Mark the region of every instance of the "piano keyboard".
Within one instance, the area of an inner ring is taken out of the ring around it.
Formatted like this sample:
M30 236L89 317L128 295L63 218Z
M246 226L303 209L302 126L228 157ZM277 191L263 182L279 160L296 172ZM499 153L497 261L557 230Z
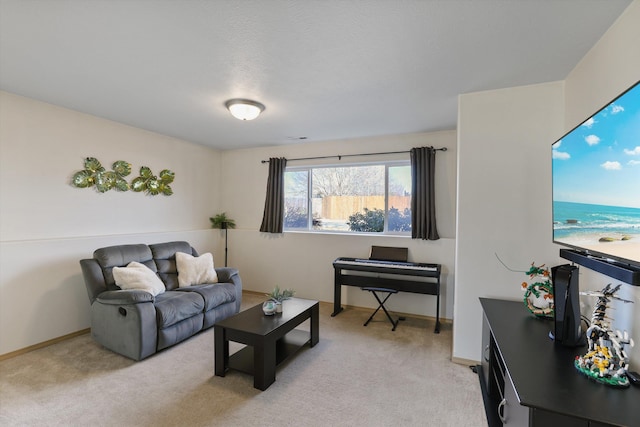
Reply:
M341 264L358 265L363 265L375 267L381 267L405 269L415 270L430 271L437 271L437 267L416 264L412 263L408 263L393 261L386 261L363 259L358 259L350 260L340 259L336 261Z

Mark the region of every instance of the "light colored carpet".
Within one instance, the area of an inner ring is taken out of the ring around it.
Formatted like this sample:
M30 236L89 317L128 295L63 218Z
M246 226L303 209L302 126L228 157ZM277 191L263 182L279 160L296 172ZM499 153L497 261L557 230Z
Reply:
M320 313L320 343L313 348L306 347L277 369L276 382L263 392L253 388L253 377L231 370L224 378L214 376L214 337L212 329L140 362L135 362L113 353L96 344L88 334L0 362L0 425L8 426L393 426L487 426L478 379L469 368L450 362L452 337L451 325L445 323L440 334L433 334L434 321L409 317L394 331L381 311L367 327L362 326L372 310L347 308L335 318L330 317L332 306L322 302ZM261 302L265 298L255 294L245 294L243 309ZM230 343L231 354L241 348L240 344ZM306 321L299 328L309 328Z

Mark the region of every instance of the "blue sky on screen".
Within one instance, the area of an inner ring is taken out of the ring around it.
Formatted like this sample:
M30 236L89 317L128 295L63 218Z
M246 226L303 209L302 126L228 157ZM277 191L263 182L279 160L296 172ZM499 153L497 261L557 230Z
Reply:
M634 87L612 102L565 136L553 145L553 178L554 200L614 206L620 206L640 208L640 82Z

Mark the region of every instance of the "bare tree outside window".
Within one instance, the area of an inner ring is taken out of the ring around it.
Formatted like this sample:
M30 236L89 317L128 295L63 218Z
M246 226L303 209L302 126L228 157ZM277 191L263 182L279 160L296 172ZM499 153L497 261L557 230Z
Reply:
M411 232L411 171L410 166L395 166L389 167L388 210L388 232Z
M317 168L313 169L313 191L314 197L337 196L355 196L384 195L384 185L385 167L382 165L365 166L330 168Z
M285 185L285 200L284 229L307 229L309 224L308 205L308 182L309 170L298 170L296 171L285 171L284 177Z

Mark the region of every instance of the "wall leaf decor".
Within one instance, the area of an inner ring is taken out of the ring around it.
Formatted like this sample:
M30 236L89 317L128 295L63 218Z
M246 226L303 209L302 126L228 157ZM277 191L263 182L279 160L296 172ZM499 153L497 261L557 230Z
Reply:
M87 157L84 161L84 169L75 173L72 178L71 184L75 187L80 188L89 188L94 186L98 192L103 193L112 189L119 191L127 191L130 189L135 192L144 192L149 195L155 195L162 194L168 196L173 195L173 190L169 184L173 182L175 177L175 173L167 169L162 170L157 177L154 175L149 167L143 165L140 169L140 176L136 177L129 184L124 178L131 174L131 164L123 160L119 160L113 163L112 170L107 171L95 157Z
M144 191L150 195L154 195L163 194L169 196L173 194L171 187L169 184L173 182L175 175L172 171L165 169L160 172L158 176L153 175L151 169L143 165L140 169L140 176L132 180L131 185L131 189L136 192L140 192Z

